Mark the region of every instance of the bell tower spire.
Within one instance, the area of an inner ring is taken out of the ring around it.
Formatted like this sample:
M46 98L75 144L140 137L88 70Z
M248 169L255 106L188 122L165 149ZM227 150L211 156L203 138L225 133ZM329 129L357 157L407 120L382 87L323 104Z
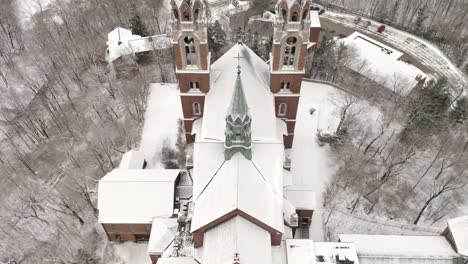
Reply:
M274 28L271 60L271 75L270 88L275 97L275 106L276 116L286 122L288 135L282 137L286 148L291 148L293 142L296 117L302 81L305 72L304 69L310 33L310 0L278 0L276 7L276 14L274 18Z
M204 115L204 109L205 97L209 90L210 82L210 54L208 50L206 6L204 0L171 0L172 20L171 18L172 34L171 39L175 55L176 73L179 85L184 118L184 125L187 143L192 143L194 140L192 129L193 122Z
M233 94L226 119L225 141L224 145L225 149L225 159L230 160L235 153L239 152L243 154L245 158L250 160L252 157L251 147L252 149L251 130L251 118L246 98L244 92L241 77L241 68L239 64L240 56L238 56L237 77Z

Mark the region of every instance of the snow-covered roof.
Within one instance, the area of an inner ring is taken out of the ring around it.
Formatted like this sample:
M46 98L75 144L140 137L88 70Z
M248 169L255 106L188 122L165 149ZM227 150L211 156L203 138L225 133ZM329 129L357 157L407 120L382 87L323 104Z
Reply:
M145 159L144 156L143 152L136 150L131 150L126 153L123 156L119 166L119 169L142 169L144 164Z
M196 136L211 140L224 140L225 126L219 124L225 124L225 119L233 91L235 82L237 75L237 68L238 60L236 57L240 56L241 76L244 87L245 96L252 116L252 142L278 142L283 140L278 137L276 120L274 106L274 98L269 88L269 65L259 57L245 45L241 44L236 44L211 66L211 81L210 90L205 99L205 107L201 135Z
M275 190L267 181L268 175L263 175L256 165L254 160L248 160L239 153L237 153L229 161L224 161L215 173L211 175L206 185L199 194L194 196L194 214L192 220L192 232L237 209L238 209L251 216L279 232L283 232L282 195ZM194 183L198 180L195 175ZM222 150L218 155L222 156Z
M148 245L148 253L151 255L161 255L167 248L174 239L176 234L178 225L177 218L154 218L152 223L150 237Z
M316 207L316 193L312 190L314 190L313 186L309 185L292 185L284 187L284 192L285 199L291 202L292 205L297 209L310 210L314 210Z
M288 264L299 264L308 263L315 264L316 257L314 245L314 241L306 239L286 239L286 248L287 254Z
M167 258L162 258L158 259L158 264L199 264L194 258L190 257L169 257Z
M310 264L321 263L327 264L344 263L348 263L359 264L354 243L330 242L314 242L313 240L303 239L287 239L286 242L288 264L301 264L306 263ZM337 259L343 261L338 263Z
M236 216L225 222L207 231L205 234L203 249L203 264L229 264L233 263L233 257L236 252L240 257L240 263L265 264L272 263L272 250L270 233L240 216Z
M108 57L108 61L111 62L117 59L122 56L139 53L152 50L158 50L168 48L172 45L167 35L158 35L146 37L142 37L138 35L133 35L131 31L128 29L118 27L111 31L108 35L107 47Z
M313 28L321 28L320 18L319 15L319 11L313 10L311 10L310 13L310 19L311 23L310 27Z
M448 220L448 226L451 233L452 234L455 246L458 253L466 257L468 257L468 215Z
M362 260L368 257L371 261L365 263L410 263L407 261L410 259L415 263L433 263L426 260L446 260L450 263L450 261L458 256L446 238L442 236L414 236L392 235L373 235L351 234L338 234L339 238L341 242L351 242L355 243L356 250L361 264L366 262ZM389 262L386 260L394 260ZM397 259L401 259L401 262Z
M175 182L180 171L175 170L114 169L100 180L98 186L98 197L99 223L151 223L154 217L161 216L170 216L173 214L174 194Z
M403 53L378 41L358 32L355 32L347 37L339 40L340 43L344 43L351 51L352 57L347 66L351 69L359 73L391 90L403 95L409 94L414 87L419 83L418 79L423 79L428 76L415 66L411 64L401 60Z

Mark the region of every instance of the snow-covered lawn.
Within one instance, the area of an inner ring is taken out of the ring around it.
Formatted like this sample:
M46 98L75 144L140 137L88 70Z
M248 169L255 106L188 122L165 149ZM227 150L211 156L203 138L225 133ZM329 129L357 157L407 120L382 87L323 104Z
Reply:
M319 83L303 81L302 85L301 96L298 108L294 142L290 155L292 164L293 184L303 184L312 185L316 194L317 207L314 212L310 232L311 239L318 241L324 241L324 234L322 220L323 207L322 206L322 195L330 179L337 170L337 164L335 164L329 145L319 146L316 140L316 134L318 128L323 130L328 129L332 131L336 130L337 123L339 118L337 102L344 92L330 85ZM361 123L366 124L374 124L379 119L380 113L377 108L369 105L365 102L359 102L360 107L367 110L359 116ZM317 109L312 116L309 112L311 108Z
M333 87L328 85L308 82L303 82L302 86L300 102L299 102L293 147L291 151L291 156L293 179L293 184L304 184L313 185L317 196L317 207L313 214L312 225L310 231L310 236L312 240L323 241L324 237L322 223L322 193L327 183L336 170L336 166L332 162L330 150L328 145L321 147L316 143L316 133L319 121L319 110L331 103L329 97L337 95L337 90ZM309 111L312 107L318 110L311 116Z
M115 249L116 255L120 259L116 261L107 264L150 264L151 260L147 252L148 244L146 243L142 243L126 242L121 244L114 244L113 247Z
M148 98L147 109L145 115L145 121L142 133L140 149L144 154L150 168L160 166L160 160L159 153L165 140L169 139L170 146L174 146L176 141L178 125L176 121L180 118L183 118L181 104L179 96L178 84L152 84L150 87L150 93Z

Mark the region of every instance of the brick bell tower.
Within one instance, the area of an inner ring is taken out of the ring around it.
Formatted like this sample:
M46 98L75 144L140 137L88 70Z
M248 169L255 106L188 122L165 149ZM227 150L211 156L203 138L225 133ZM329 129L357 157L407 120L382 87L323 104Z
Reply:
M209 80L210 72L209 68L210 56L208 49L206 7L202 0L171 0L172 18L172 35L171 39L175 55L176 67L176 74L178 79L180 91L180 96L182 105L186 138L187 143L194 143L194 136L192 136L192 126L194 121L203 116L204 111L205 97L209 90L210 81Z
M271 59L271 77L270 88L275 97L275 106L276 116L286 122L288 135L283 136L285 148L291 148L293 143L297 111L300 95L302 81L305 71L304 69L310 33L310 0L278 0L276 7L276 14L274 20L274 29Z

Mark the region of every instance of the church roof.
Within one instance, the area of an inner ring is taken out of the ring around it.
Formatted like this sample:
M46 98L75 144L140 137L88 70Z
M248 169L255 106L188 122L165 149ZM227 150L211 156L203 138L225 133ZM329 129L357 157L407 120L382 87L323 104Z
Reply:
M205 241L203 247L203 264L232 264L234 254L239 253L240 263L250 263L261 264L272 263L272 251L270 234L253 223L239 216L237 216L225 222L206 232L205 237Z
M282 142L282 135L278 135L276 119L274 107L274 98L269 88L270 74L269 65L243 44L236 44L221 57L211 66L210 77L211 83L209 92L206 96L204 113L201 133L197 134L197 140L209 140L221 142L225 140L225 127L219 124L225 124L225 118L228 113L232 97L226 95L233 95L236 85L232 85L236 82L237 70L235 66L239 63L237 58L240 54L240 64L242 71L242 86L245 99L247 105L252 119L252 142Z
M274 189L267 181L252 161L245 158L238 152L231 159L222 163L220 168L212 175L207 184L194 199L195 205L191 229L195 231L209 224L223 216L237 209L245 213L279 232L283 233L282 200L282 193Z

